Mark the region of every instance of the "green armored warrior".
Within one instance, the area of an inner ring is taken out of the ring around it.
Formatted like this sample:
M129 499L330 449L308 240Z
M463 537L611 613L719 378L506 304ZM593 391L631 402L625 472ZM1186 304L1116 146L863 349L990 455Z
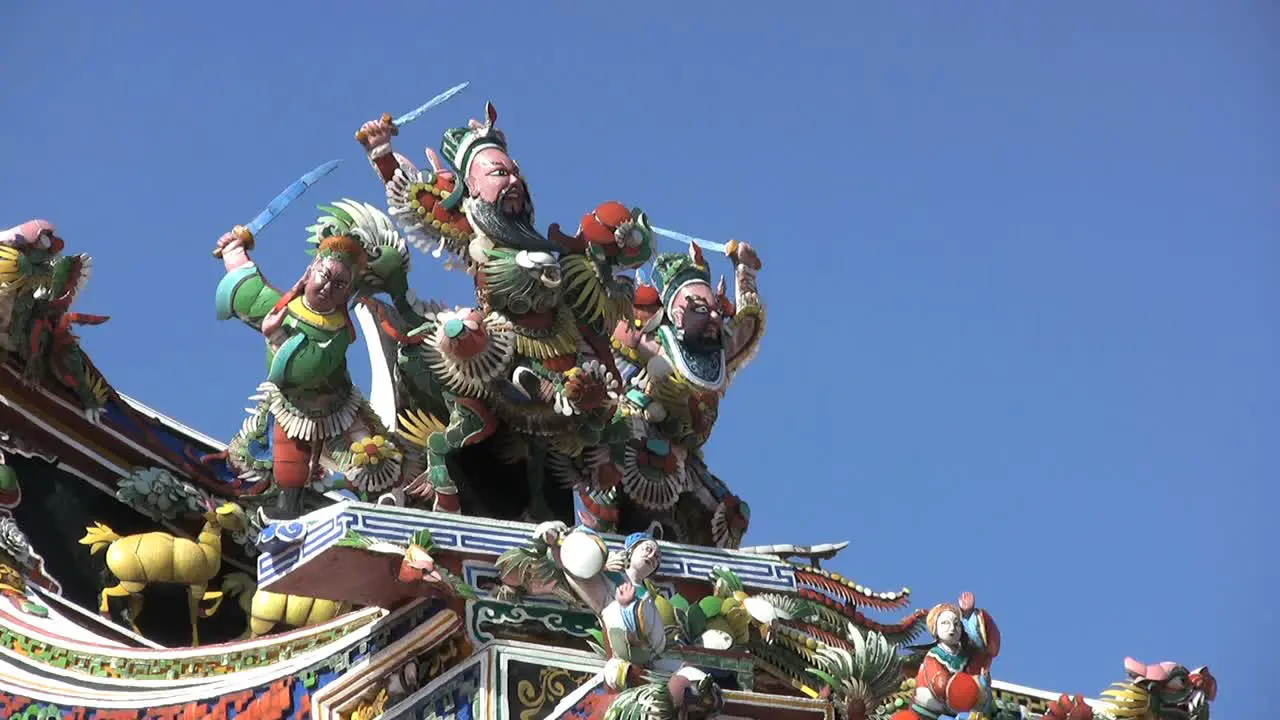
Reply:
M386 290L403 300L406 248L396 246L389 219L370 206L344 201L323 209L327 214L312 227L315 257L301 279L284 293L270 285L249 255L243 234L226 233L216 245L227 272L218 286L216 300L219 319L237 318L265 336L268 375L253 398L257 403L228 448L226 461L244 480L274 483L280 492L275 510L263 512L266 520L294 519L301 514L303 489L329 472L341 474L346 487L368 497L400 485L403 455L348 373L345 353L357 337L349 312L350 302L360 295ZM392 238L382 237L381 229L391 229Z

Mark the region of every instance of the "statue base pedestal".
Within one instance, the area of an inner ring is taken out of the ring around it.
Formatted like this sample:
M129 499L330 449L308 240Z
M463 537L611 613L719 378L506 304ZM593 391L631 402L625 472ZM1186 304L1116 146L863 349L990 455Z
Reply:
M382 607L393 607L409 599L435 595L445 588L422 582L405 583L397 580L403 555L389 546L408 547L414 534L428 530L434 543L429 555L441 566L473 586L482 586L488 581L496 582L495 560L502 552L527 545L535 526L531 524L349 501L312 512L297 520L306 526L301 541L279 544L263 552L256 561L260 589ZM696 583L709 589L711 568L721 567L734 571L753 592L796 592L795 567L774 556L662 542L662 562L658 574L666 583ZM609 550L621 550L623 537L604 533L601 537Z

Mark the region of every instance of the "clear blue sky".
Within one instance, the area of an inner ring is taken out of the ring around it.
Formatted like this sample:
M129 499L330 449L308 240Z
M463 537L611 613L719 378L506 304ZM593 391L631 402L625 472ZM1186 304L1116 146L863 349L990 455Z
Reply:
M644 206L657 224L716 239L740 237L759 247L771 320L763 352L732 389L708 453L715 469L755 508L749 543L853 541L835 568L875 588L911 587L919 607L971 590L998 618L1007 640L995 674L1012 682L1093 695L1123 675L1122 657L1211 665L1221 682L1218 718L1257 717L1262 700L1279 700L1271 673L1277 584L1275 525L1280 351L1280 140L1280 11L1270 2L880 3L667 3L491 3L479 18L459 3L10 3L0 13L3 165L0 226L44 216L58 224L71 249L93 254L97 269L78 309L113 315L109 325L83 330L84 343L115 386L215 436L229 438L262 371L260 340L240 324L215 322L212 297L221 267L208 253L220 233L248 219L298 174L331 157L348 162L261 236L258 257L270 277L289 284L304 268L304 231L317 203L345 196L381 203L381 190L351 136L364 119L403 112L450 85L469 79L468 93L403 131L398 144L417 160L444 128L478 115L491 97L532 185L541 221L568 224L607 198ZM468 303L468 281L419 257L414 279L420 295Z

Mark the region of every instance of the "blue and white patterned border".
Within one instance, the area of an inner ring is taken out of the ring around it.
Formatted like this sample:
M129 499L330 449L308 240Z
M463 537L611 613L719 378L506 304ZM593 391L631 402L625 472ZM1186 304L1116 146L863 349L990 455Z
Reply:
M438 548L480 556L496 556L508 550L527 545L535 526L530 524L416 510L357 502L344 502L312 513L301 519L307 524L306 536L301 544L276 553L262 553L258 559L259 585L265 587L332 547L351 529L375 541L404 543L411 534L422 529L429 529ZM713 567L720 566L734 571L746 586L764 590L795 591L796 583L793 567L775 557L664 542L659 575L665 579L706 580ZM603 535L609 549L621 550L623 539L620 535Z

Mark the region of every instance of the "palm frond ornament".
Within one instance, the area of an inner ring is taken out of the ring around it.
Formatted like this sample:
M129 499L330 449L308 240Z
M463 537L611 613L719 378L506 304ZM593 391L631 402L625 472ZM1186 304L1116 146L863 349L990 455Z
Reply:
M809 668L808 673L824 682L842 702L837 706L846 720L864 720L884 698L897 691L901 683L903 671L903 659L897 648L882 635L872 631L861 631L851 627L847 637L852 645L852 649L830 646L816 648L814 653L815 667Z

